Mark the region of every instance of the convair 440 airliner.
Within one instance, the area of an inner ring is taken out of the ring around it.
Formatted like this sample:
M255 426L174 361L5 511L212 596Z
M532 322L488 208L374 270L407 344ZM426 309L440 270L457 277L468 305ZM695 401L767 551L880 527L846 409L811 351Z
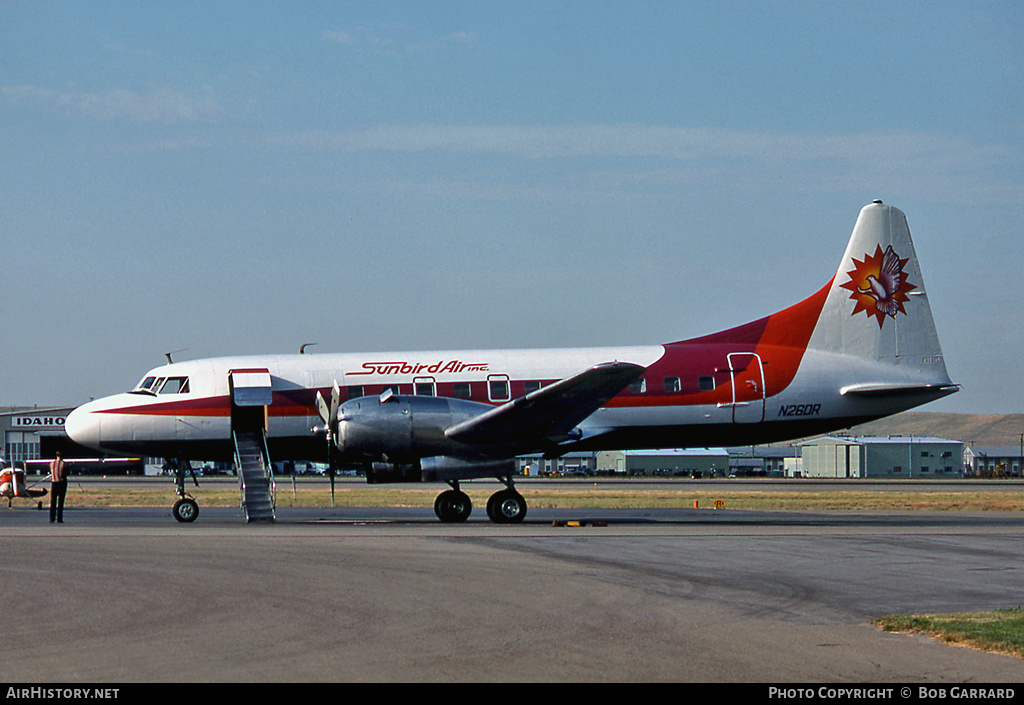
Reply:
M439 481L452 486L438 497L434 508L441 522L465 521L472 505L458 483L473 478L497 478L506 486L488 500L487 515L499 524L522 521L528 507L513 485L516 455L543 453L550 457L580 451L749 445L799 438L855 425L939 399L958 390L948 376L905 214L878 201L862 209L837 272L825 286L798 304L758 320L707 336L659 345L578 349L478 350L352 354L228 357L172 363L150 371L131 392L91 401L67 416L66 431L75 442L109 453L191 460L234 460L244 483L257 484L247 467L270 468L269 460L327 460L332 468L363 467L369 482ZM175 515L181 521L194 519L199 508L185 492L180 470ZM257 499L243 491L243 509L258 519Z

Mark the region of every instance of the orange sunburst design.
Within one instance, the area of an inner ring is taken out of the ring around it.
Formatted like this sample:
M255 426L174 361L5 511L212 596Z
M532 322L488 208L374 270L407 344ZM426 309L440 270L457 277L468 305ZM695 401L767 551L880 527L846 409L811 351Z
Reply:
M851 280L839 286L852 292L850 298L857 302L851 315L864 311L867 316L875 316L880 329L887 316L895 318L898 311L906 315L904 304L908 299L908 293L918 287L906 280L903 269L909 258L901 258L896 254L891 245L883 252L879 244L874 255L865 254L864 260L853 259L854 268L846 273Z

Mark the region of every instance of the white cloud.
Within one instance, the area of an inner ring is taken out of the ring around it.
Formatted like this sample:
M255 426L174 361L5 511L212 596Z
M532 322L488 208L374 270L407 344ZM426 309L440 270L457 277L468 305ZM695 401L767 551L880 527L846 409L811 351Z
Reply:
M451 32L444 36L422 37L414 38L408 35L417 33L402 25L382 26L384 33L370 28L362 27L322 31L321 40L331 43L345 46L358 51L379 51L385 54L396 48L412 53L435 50L446 45L469 45L477 43L478 35L473 32L460 30Z
M215 119L221 112L220 106L209 90L196 96L167 87L155 87L144 93L122 89L113 89L97 92L67 91L57 91L36 86L0 86L0 94L13 104L27 106L38 105L69 110L82 115L105 121L114 120L123 120L140 123L163 123L167 124L203 122Z
M390 47L395 43L392 38L382 35L371 29L362 27L352 29L326 30L321 33L321 38L327 42L362 49L385 49Z
M458 44L471 44L476 42L478 38L477 33L462 31L456 31L444 37L442 41Z
M485 126L397 125L345 130L295 131L273 135L273 141L314 148L348 151L376 151L409 152L433 150L454 152L504 154L530 158L630 157L659 157L670 160L700 159L710 157L767 160L873 159L886 154L903 158L940 157L956 162L967 156L985 154L991 150L958 137L936 133L866 133L809 135L703 128L633 125L521 126L511 125Z
M351 33L344 30L327 30L322 33L322 38L326 41L338 44L350 44L355 41Z
M809 191L878 189L878 193L914 191L930 198L975 203L1024 203L1024 186L1017 177L1024 161L1020 150L996 144L983 144L959 135L931 132L888 132L809 134L643 125L520 126L514 125L480 126L410 125L327 131L294 131L266 136L276 146L343 152L435 153L440 155L500 155L528 162L555 159L600 160L604 175L613 172L622 183L726 183L762 190L779 183Z

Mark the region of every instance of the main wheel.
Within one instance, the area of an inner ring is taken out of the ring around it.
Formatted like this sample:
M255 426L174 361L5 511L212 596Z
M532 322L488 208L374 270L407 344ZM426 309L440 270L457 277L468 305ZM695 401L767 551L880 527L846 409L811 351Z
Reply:
M519 493L512 489L506 489L496 493L488 500L487 511L489 518L495 523L504 524L519 523L523 521L527 512L527 505L525 500Z
M172 512L175 519L180 522L187 523L195 521L199 513L199 508L197 503L193 500L189 498L181 498L173 505Z
M438 496L434 504L435 513L443 523L456 523L466 521L472 512L472 504L470 498L464 492L457 490L447 490Z

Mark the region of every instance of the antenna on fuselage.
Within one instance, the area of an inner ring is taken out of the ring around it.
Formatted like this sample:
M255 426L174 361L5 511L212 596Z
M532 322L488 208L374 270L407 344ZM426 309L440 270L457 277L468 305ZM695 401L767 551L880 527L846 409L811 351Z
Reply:
M174 354L188 350L187 348L185 349L181 349L168 352L164 353L166 359L168 364L173 364L172 355Z
M307 347L316 345L319 343L305 343L300 346L299 354L306 354L305 351Z

